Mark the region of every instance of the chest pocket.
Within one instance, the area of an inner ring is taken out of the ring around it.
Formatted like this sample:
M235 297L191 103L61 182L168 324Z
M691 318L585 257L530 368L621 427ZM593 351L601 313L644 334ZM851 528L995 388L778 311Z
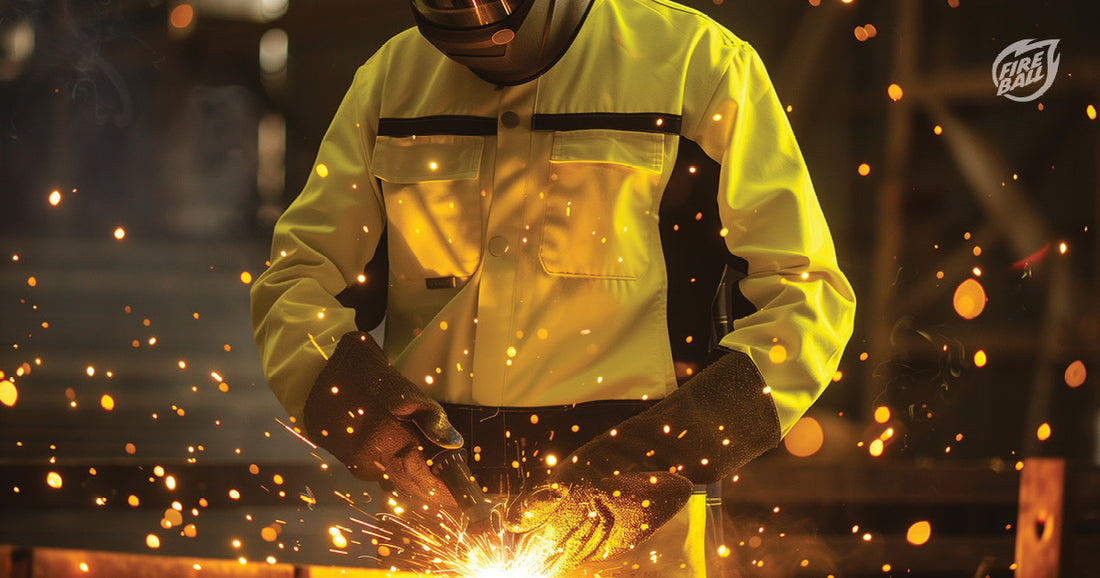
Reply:
M664 136L656 133L592 129L555 133L550 163L546 210L539 255L544 269L551 274L620 279L634 279L643 275L649 266L657 222L655 205L661 176L664 152Z
M485 137L461 135L428 135L412 137L379 136L376 142L372 164L374 175L381 180L386 209L391 272L399 278L467 277L473 274L480 262L481 219L479 170Z

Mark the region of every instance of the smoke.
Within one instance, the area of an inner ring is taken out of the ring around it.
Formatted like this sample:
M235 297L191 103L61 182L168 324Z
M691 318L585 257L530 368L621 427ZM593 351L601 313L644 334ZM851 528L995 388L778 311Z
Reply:
M950 423L949 416L958 403L963 392L959 389L962 373L967 364L965 347L959 339L919 324L908 316L900 319L893 327L890 335L891 357L875 368L874 378L886 381L882 392L874 402L875 407L884 405L893 409L895 431L899 433L903 451L913 451L919 454L942 455L944 448L942 441L932 434L938 427Z
M29 23L33 32L33 53L18 74L39 77L61 76L71 88L67 95L72 105L73 116L87 118L100 127L109 123L120 128L130 126L134 113L131 91L118 67L105 54L105 48L117 43L125 43L127 62L137 62L139 66L158 63L164 58L133 32L147 26L151 7L158 6L162 2L151 0L145 5L122 5L116 0L14 0L0 8L0 26L18 23Z

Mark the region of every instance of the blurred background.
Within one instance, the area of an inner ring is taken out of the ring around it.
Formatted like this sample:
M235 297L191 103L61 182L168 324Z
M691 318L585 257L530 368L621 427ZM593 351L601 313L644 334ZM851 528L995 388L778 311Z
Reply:
M0 543L330 565L369 565L369 546L334 544L328 528L376 508L377 488L361 484L283 428L284 414L263 381L249 326L248 283L264 269L271 226L305 181L321 138L355 71L387 38L413 24L403 0L1 0L0 5L0 449ZM745 469L726 488L725 562L732 576L1012 575L1020 470L1027 457L1055 456L1087 469L1100 461L1100 236L1100 130L1100 34L1080 3L1063 0L1003 2L991 0L687 0L758 48L787 107L846 271L860 300L856 331L831 387L781 446ZM1002 49L1027 38L1058 40L1059 67L1048 92L1028 103L998 96L990 71ZM1099 524L1095 512L1081 512L1076 527L1086 534Z

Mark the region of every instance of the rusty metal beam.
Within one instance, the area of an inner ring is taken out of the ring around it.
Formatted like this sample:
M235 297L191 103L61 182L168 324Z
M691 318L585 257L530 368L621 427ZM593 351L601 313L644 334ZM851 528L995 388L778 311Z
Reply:
M315 566L299 567L294 578L424 578L424 575L420 574L374 569L364 569L337 567Z
M280 563L248 562L244 563L234 560L197 558L50 548L18 548L0 545L0 578L191 578L196 577L215 578L414 578L422 575L381 569L302 566Z
M1065 490L1066 464L1064 460L1051 458L1034 458L1025 460L1020 486L1015 557L1017 565L1015 578L1058 578L1062 562L1062 548L1067 527L1065 520Z
M206 578L295 578L295 570L292 565L284 564L249 563L242 564L235 560L171 557L137 554L45 548L16 549L12 555L12 578L188 578L199 576Z

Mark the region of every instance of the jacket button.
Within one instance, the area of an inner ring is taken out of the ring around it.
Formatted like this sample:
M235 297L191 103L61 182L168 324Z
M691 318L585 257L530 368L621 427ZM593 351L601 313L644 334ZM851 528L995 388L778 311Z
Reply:
M518 114L513 111L506 111L501 115L500 120L504 127L509 128L514 128L518 126L520 120Z
M488 249L493 256L500 257L506 254L510 247L508 242L503 236L494 236L489 240Z

